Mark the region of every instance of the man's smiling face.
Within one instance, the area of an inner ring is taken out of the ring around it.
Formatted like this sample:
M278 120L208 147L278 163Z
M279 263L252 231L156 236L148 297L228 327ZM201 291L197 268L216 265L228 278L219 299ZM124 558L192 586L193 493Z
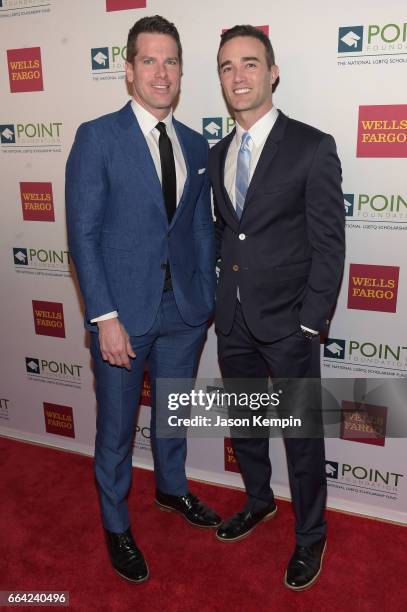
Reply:
M126 62L126 77L131 86L132 94L135 100L148 111L160 120L167 116L179 92L181 76L181 68L179 60L177 44L171 35L156 33L142 33L137 36L136 45L137 51L132 63Z
M220 80L225 97L228 104L237 117L242 116L250 117L251 125L272 108L272 86L278 76L278 66L268 67L266 57L265 48L262 42L256 38L249 36L238 36L231 39L223 45L219 52L218 61Z

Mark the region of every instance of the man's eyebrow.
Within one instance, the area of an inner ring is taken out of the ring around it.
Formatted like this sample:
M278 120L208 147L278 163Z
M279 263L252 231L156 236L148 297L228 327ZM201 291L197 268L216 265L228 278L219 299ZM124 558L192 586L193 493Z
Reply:
M249 61L261 61L255 56L245 56L247 57L243 57L240 59L244 62Z
M229 60L225 60L227 61L222 62L220 66L220 68L222 68L227 65L230 65L231 63L231 61Z
M147 55L140 56L141 59L156 59L156 56L147 54ZM179 61L179 57L177 56L169 56L164 59L169 60L167 59L175 60Z
M242 57L241 60L243 62L251 61L255 61L259 62L260 61L258 57L254 56L244 56L246 57ZM229 65L232 63L231 60L227 60L223 62L222 62L220 66L220 70L221 69L227 65Z

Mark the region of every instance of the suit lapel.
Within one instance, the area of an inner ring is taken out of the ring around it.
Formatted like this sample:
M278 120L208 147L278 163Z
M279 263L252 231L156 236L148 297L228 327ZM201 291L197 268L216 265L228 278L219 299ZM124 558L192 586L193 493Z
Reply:
M191 168L192 164L191 155L192 154L191 147L186 146L185 138L183 138L182 127L178 121L173 118L173 123L183 155L185 163L187 173L185 182L182 194L177 206L174 216L171 222L170 227L172 227L177 220L186 204L188 200L187 196L190 184L191 178Z
M257 188L263 184L265 177L270 175L270 169L272 162L278 151L279 143L284 135L288 119L280 110L279 115L265 143L254 173L250 182L245 201L242 217L244 216L247 207L250 203Z
M153 198L162 216L167 222L167 215L163 199L161 186L149 148L132 109L130 101L119 111L118 118L118 133L119 142L126 154L126 158L130 160L130 166L135 165L140 170L139 175L145 184L146 188Z
M218 152L219 158L219 163L217 164L218 172L216 176L218 183L218 190L222 193L223 197L226 207L235 223L239 222L235 209L227 191L225 187L225 164L228 150L231 143L235 135L236 130L234 128L231 133L222 140L219 146Z

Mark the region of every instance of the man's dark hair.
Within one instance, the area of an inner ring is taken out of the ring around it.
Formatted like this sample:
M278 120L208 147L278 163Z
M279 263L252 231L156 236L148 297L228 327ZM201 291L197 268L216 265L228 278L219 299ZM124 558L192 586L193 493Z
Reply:
M275 58L273 49L269 39L262 30L251 25L237 25L232 28L227 30L222 34L218 52L218 68L219 66L219 53L224 44L234 38L243 36L256 38L264 45L267 65L269 71L275 63Z
M156 33L170 35L175 41L178 48L178 57L180 65L182 65L182 48L178 31L174 24L170 22L162 16L157 15L149 17L143 17L135 23L129 31L127 43L126 56L126 60L131 64L137 52L137 38L140 33Z

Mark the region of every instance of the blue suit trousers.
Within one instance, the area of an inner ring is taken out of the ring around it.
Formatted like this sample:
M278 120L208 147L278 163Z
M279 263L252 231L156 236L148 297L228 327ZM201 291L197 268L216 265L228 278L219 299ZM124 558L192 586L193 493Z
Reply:
M107 530L117 533L125 531L130 525L127 497L132 480L132 450L135 424L142 386L144 369L147 363L152 387L151 443L154 460L156 485L162 492L174 495L185 495L188 490L185 470L186 448L186 438L156 438L156 413L168 407L156 405L156 378L195 378L200 354L206 336L207 324L194 327L188 325L182 320L172 291L164 292L157 316L151 329L143 336L131 336L131 343L137 358L131 360L131 371L110 364L102 360L97 333L91 333L91 351L93 359L98 407L95 449L95 472L99 490L103 524Z

